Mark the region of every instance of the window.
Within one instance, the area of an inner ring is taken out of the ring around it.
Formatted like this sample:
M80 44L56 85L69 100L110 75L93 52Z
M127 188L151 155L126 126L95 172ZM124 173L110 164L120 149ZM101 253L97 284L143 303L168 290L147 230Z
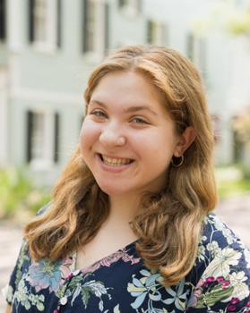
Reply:
M6 38L6 1L4 0L0 0L0 40L4 41Z
M29 38L33 45L44 50L52 50L56 48L61 46L61 0L29 0L30 19L29 28Z
M166 33L166 25L162 23L151 20L148 20L146 29L147 31L147 35L146 42L150 44L160 45L164 45L166 40L165 41Z
M42 168L50 166L54 163L57 163L59 160L58 156L59 144L59 114L57 113L54 114L46 112L28 111L27 114L27 160L30 165L36 168Z
M109 4L104 1L94 0L83 0L83 53L89 53L103 56L109 48Z
M142 12L142 0L118 0L118 5L119 9L131 15L137 15Z

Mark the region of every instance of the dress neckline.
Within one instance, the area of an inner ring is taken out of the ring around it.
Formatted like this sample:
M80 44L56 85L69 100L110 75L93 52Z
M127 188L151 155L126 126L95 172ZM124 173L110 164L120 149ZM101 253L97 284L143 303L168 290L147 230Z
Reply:
M77 251L74 251L72 255L72 262L71 267L70 265L73 274L76 275L81 272L81 273L85 274L89 272L93 273L94 272L100 268L104 266L109 267L109 266L125 256L126 256L127 252L136 247L135 246L135 245L138 240L138 239L134 241L121 248L110 254L101 258L90 265L85 267L80 268L76 268L76 265ZM132 256L134 257L134 252Z

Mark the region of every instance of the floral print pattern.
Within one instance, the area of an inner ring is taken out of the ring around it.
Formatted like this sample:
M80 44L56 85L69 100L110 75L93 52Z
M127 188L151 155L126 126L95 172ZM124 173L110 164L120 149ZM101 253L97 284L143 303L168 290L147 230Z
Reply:
M196 261L192 270L181 282L174 286L164 287L162 283L163 279L158 271L151 271L144 266L143 262L136 252L135 242L88 267L79 270L75 270L75 254L65 259L53 262L43 259L36 263L30 258L27 242L23 244L6 293L6 300L11 304L13 313L35 312L58 313L81 312L126 313L132 312L143 313L177 313L181 312L218 313L250 313L250 252L226 225L212 213L204 219L204 229L200 239Z

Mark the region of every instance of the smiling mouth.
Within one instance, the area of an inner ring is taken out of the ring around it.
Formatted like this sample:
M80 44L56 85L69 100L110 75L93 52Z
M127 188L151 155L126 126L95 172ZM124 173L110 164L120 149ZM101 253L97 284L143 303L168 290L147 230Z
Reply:
M104 164L108 165L109 166L115 167L118 166L131 164L133 161L132 159L124 158L116 158L110 157L100 154L99 153L100 158Z

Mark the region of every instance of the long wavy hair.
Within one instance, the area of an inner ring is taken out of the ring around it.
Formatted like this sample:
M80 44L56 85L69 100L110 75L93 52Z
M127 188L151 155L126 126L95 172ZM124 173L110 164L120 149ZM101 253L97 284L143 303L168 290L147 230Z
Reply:
M131 223L131 227L139 239L136 244L137 251L142 258L146 267L160 271L165 286L176 284L189 273L196 259L199 240L205 215L215 207L217 199L213 167L213 147L214 143L210 120L204 91L199 73L193 64L186 58L176 51L168 48L152 46L129 46L121 49L106 59L91 74L84 95L87 106L93 91L104 76L116 71L133 71L141 74L150 79L151 83L165 96L165 107L174 121L177 133L182 134L186 127L191 126L196 130L196 137L194 141L184 154L185 158L183 165L177 168L170 165L167 175L167 183L163 190L157 194L147 194L142 198L140 210L138 214ZM36 260L46 258L53 261L65 257L80 247L84 246L94 238L109 214L109 198L98 186L92 174L84 162L78 144L73 155L54 188L53 193L53 200L44 214L39 215L26 226L25 235L29 243L31 256Z

